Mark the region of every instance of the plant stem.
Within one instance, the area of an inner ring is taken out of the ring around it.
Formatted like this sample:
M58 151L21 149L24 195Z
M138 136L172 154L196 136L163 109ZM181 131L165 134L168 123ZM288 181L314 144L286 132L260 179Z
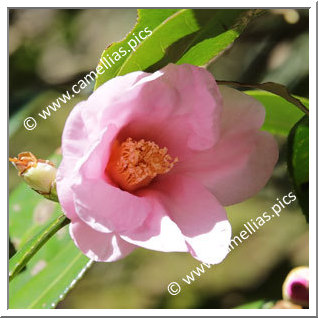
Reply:
M61 214L44 228L36 235L32 238L18 251L13 255L9 261L9 281L11 281L23 268L37 252L55 233L69 223L70 223L70 220L66 218L65 214Z

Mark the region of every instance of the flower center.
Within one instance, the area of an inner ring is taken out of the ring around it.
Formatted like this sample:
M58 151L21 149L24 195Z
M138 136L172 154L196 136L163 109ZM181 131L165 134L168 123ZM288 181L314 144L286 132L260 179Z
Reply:
M146 141L143 139L136 141L129 137L127 140L120 144L116 141L113 147L109 162L106 168L106 172L109 174L113 181L117 183L122 190L133 191L146 186L159 174L164 174L170 171L174 165L178 161L177 157L173 160L169 154L166 147L161 148L154 142L150 141Z

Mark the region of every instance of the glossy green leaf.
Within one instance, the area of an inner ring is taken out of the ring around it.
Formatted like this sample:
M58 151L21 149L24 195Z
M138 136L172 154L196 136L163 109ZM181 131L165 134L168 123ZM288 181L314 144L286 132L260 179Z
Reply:
M9 284L9 308L53 308L64 297L66 293L76 282L86 270L91 261L75 246L68 233L68 226L61 229L52 237L47 242L30 260L27 265ZM28 187L25 183L21 182L12 193L9 200L9 226L10 240L18 252L30 239L62 213L60 206L55 202L49 201ZM57 155L49 159L56 163L60 160L60 156Z
M265 121L263 125L262 129L270 132L271 133L284 136L288 136L289 132L299 119L303 116L303 112L292 104L281 97L277 95L264 91L256 90L251 91L245 91L245 93L253 97L261 102L264 106L266 110L266 114ZM301 100L305 106L309 107L308 99L296 97Z
M128 53L123 56L101 75L97 77L95 88L99 86L115 76L123 75L138 70L146 70L152 72L171 62L179 64L184 63L190 63L198 66L207 64L211 59L218 55L236 39L250 20L259 10L249 10L247 15L241 15L245 10L213 9L215 10L185 9L176 10L166 9L143 9L138 11L139 16L137 24L124 40L109 47L102 53L102 59L106 59L117 53L120 47L124 48ZM138 34L147 27L153 33L147 37L138 44L133 50L129 49L128 43L133 38L133 34Z
M288 139L288 168L290 175L292 178L298 200L305 216L307 221L309 220L309 116L304 116L293 128L290 133Z

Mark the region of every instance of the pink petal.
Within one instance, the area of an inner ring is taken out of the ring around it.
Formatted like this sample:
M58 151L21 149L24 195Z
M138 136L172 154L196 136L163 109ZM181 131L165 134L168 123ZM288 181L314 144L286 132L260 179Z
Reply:
M226 86L219 86L220 91L223 99L223 109L221 121L221 133L223 137L226 134L238 133L249 130L258 130L262 125L264 121L265 117L265 110L262 104L258 101L252 97L244 93Z
M92 135L112 123L119 127L124 127L122 134L124 139L128 137L136 138L140 136L160 143L160 139L169 149L176 146L198 150L206 149L212 146L219 138L221 107L221 96L215 81L211 74L204 69L185 64L181 66L170 64L163 69L152 74L137 72L113 79L100 87L87 101L88 107L84 107L83 114L87 126ZM175 134L167 133L162 136L167 126L171 126L167 128L171 132L173 126L179 135L183 134L185 142L180 142Z
M71 114L67 119L63 133L62 142L63 158L59 166L56 177L57 185L57 190L59 201L66 216L71 219L75 219L76 217L73 195L71 187L73 179L76 175L76 171L74 168L74 162L83 155L85 149L88 145L87 134L83 120L81 116L81 110L85 103L81 102L73 109Z
M78 216L95 230L107 233L115 231L121 232L127 229L132 229L141 225L147 216L151 208L150 203L146 200L121 190L105 177L105 170L108 160L112 143L119 130L113 125L109 125L100 131L93 144L86 148L86 152L79 158L73 159L66 155L63 160L64 163L61 168L58 183L59 198L63 209L72 220L75 220ZM66 153L69 148L65 144Z
M202 150L207 149L215 144L219 137L219 124L221 113L221 96L215 81L211 74L203 68L196 67L189 64L183 64L181 67L173 64L170 64L161 71L165 73L164 78L171 87L175 87L178 93L178 104L177 108L179 113L188 113L189 117L186 118L190 125L190 129L191 133L189 134L188 143L189 148L195 150Z
M81 183L71 186L74 193L75 204L77 213L82 220L96 230L107 233L110 232L124 233L128 230L134 229L142 225L151 210L151 205L147 198L142 198L120 189L114 186L112 186L101 180L92 180L84 178Z
M101 133L100 138L91 146L91 150L80 160L77 167L78 171L71 187L75 203L76 212L81 219L96 230L107 233L110 232L121 232L138 227L143 223L151 210L151 204L146 198L142 198L120 189L105 177L105 170L110 154L112 142L117 132L116 128L111 125Z
M241 202L251 197L260 191L266 184L270 178L278 158L278 150L276 141L268 132L246 132L240 134L223 138L214 149L201 155L196 157L195 164L201 168L189 174L200 180L216 197L224 206L230 205Z
M218 143L210 150L193 155L191 159L177 167L179 173L182 172L196 178L212 191L222 205L229 205L241 202L258 193L266 184L271 176L279 155L277 144L273 136L265 132L258 131L264 120L264 110L262 105L252 97L232 89L223 87L219 90L221 90L224 102L224 111L222 115L222 120L221 137Z
M146 189L138 194L149 198L153 198L152 204L152 210L148 217L140 227L131 231L125 233L125 235L121 235L122 238L127 241L138 246L153 250L167 252L187 252L188 249L183 236L179 228L171 219L164 208L157 199L157 195L153 191Z
M84 254L95 261L99 261L108 262L116 261L126 256L132 252L137 246L130 244L123 240L117 235L113 233L104 233L96 231L81 221L79 220L70 224L70 234L76 245Z
M200 261L212 264L220 263L228 253L231 236L231 226L227 219L226 213L224 209L212 194L198 182L188 177L174 175L159 183L154 188L157 192L158 198L166 208L171 218L179 227L183 235L191 255Z

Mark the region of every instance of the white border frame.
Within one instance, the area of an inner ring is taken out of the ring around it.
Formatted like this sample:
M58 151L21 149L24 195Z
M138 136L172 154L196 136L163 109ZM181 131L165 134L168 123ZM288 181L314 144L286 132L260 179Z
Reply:
M192 2L160 0L160 7L178 7L182 8L189 7L218 7L222 8L231 7L235 8L238 4L242 7L253 8L310 8L309 13L309 57L310 65L309 86L310 92L309 97L311 106L310 111L310 209L309 237L310 271L310 309L299 310L291 309L280 310L276 309L163 309L65 309L54 310L40 309L35 310L21 309L7 309L8 298L7 291L7 221L6 212L8 208L8 195L3 180L1 184L1 202L6 202L6 206L1 211L2 218L0 236L1 269L0 312L1 316L101 316L109 315L118 316L122 315L137 316L159 316L163 315L182 316L206 316L210 315L217 316L310 316L316 316L316 199L316 83L316 15L317 5L315 1L275 1L271 0L263 1L252 0L238 2L223 0L221 6L217 6L216 2L197 0ZM58 0L47 2L36 0L31 0L27 2L22 0L6 1L5 6L1 5L1 43L7 43L7 8L24 7L45 7L70 8L79 6L79 2L72 0ZM116 6L108 6L109 2L94 0L89 0L90 6L80 8L90 8L107 6L107 8L116 7L133 7L137 8L148 7L158 7L150 2L145 0L133 2L123 1L116 1ZM1 49L2 76L1 89L2 96L7 96L8 105L8 61L7 50ZM0 127L1 136L8 136L7 120L9 111L2 105L0 109L1 114L0 119L2 123ZM1 167L8 167L8 143L1 137L1 149L7 149L7 154L1 156Z

